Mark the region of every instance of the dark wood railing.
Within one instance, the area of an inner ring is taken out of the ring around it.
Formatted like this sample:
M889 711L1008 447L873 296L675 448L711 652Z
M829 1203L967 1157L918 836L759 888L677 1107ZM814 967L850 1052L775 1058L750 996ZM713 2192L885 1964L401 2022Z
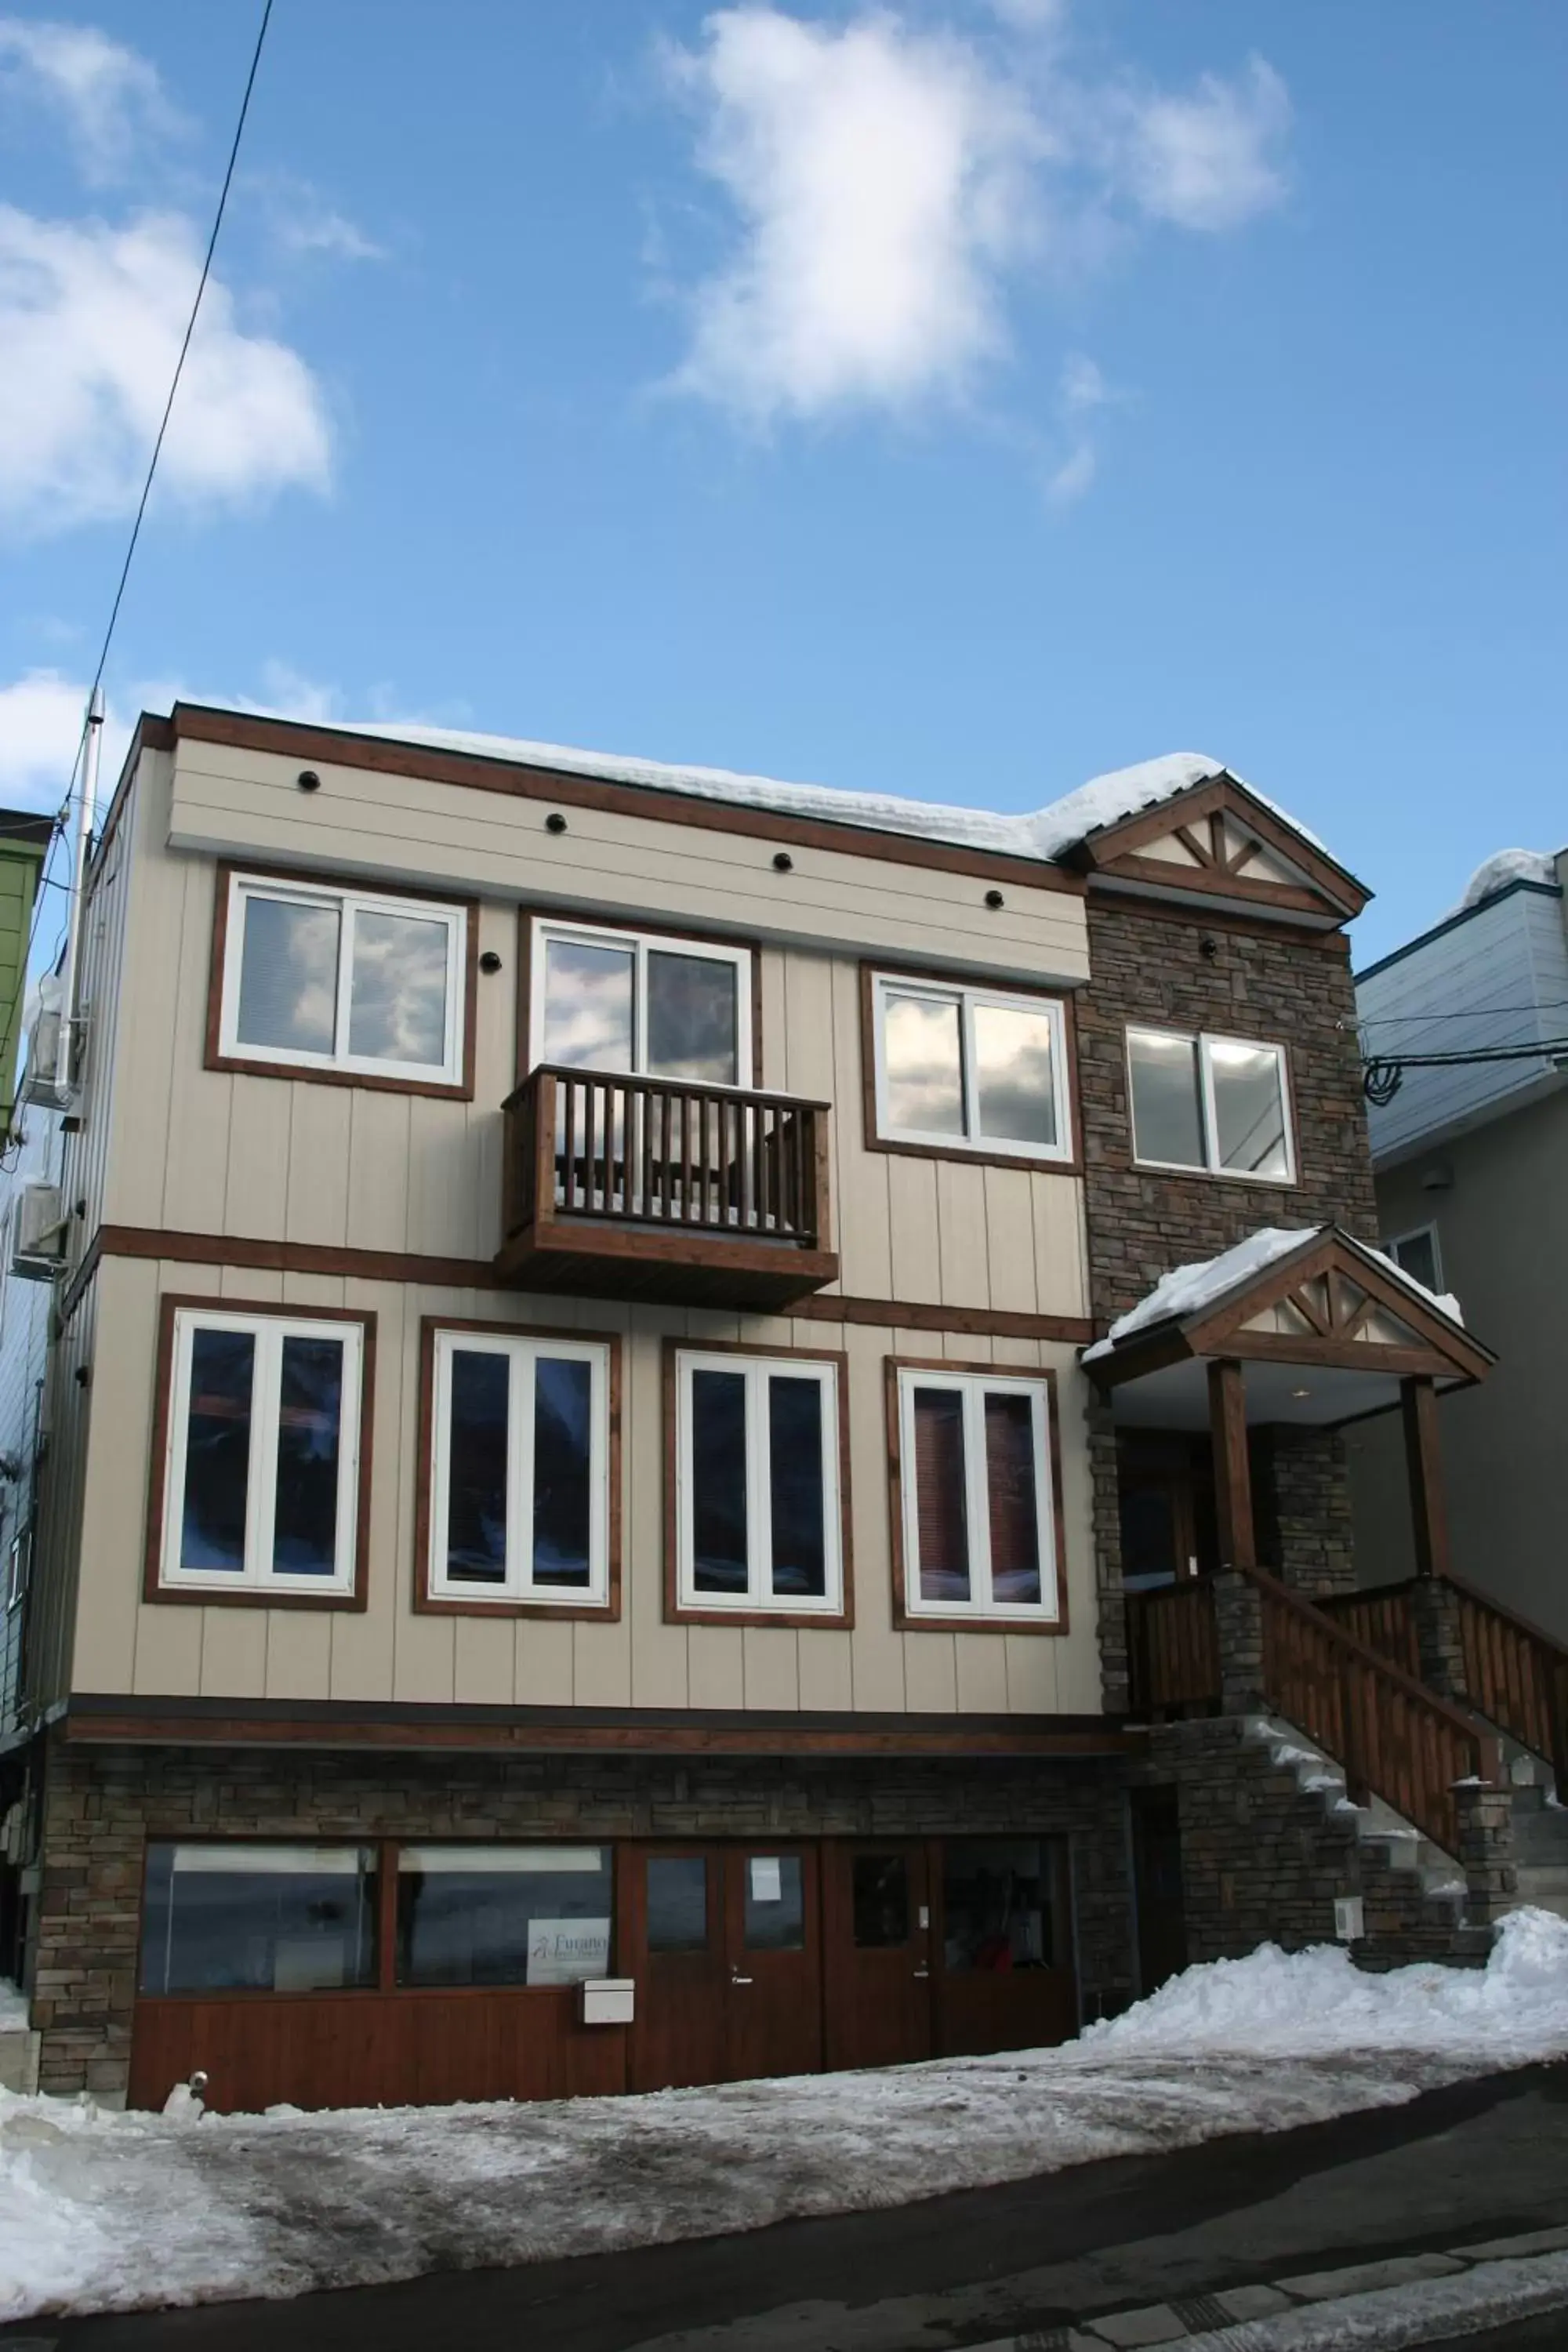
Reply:
M1524 1747L1552 1762L1560 1796L1568 1801L1568 1649L1531 1622L1513 1613L1451 1572L1445 1580L1456 1597L1468 1703Z
M1447 1853L1458 1853L1459 1836L1454 1783L1469 1779L1499 1783L1502 1773L1498 1741L1482 1725L1349 1633L1328 1614L1263 1570L1247 1571L1260 1596L1263 1642L1262 1682L1268 1703L1342 1765L1352 1801L1372 1790Z
M1414 1579L1400 1584L1346 1594L1316 1597L1316 1605L1346 1632L1381 1657L1418 1681L1422 1679L1415 1621L1411 1600Z
M1206 1579L1184 1580L1168 1586L1127 1595L1125 1603L1129 1656L1129 1709L1139 1720L1163 1720L1214 1711L1221 1696L1219 1659L1212 1587Z
M1561 1790L1568 1790L1568 1646L1451 1572L1430 1580L1453 1612L1453 1629L1458 1637L1465 1704L1524 1747L1552 1763ZM1419 1578L1320 1602L1342 1627L1412 1675L1422 1678L1415 1615Z
M503 1223L507 1238L553 1218L588 1220L615 1227L679 1229L816 1249L827 1247L828 1105L783 1095L542 1066L533 1070L504 1103Z

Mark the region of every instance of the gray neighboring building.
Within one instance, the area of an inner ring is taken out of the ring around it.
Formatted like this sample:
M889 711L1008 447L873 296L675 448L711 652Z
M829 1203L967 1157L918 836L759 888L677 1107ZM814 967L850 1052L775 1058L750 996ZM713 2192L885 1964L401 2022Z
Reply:
M1439 1410L1455 1570L1560 1639L1568 1636L1568 1569L1561 1507L1568 1396L1563 1324L1568 1269L1568 849L1552 854L1506 851L1479 868L1457 911L1359 975L1355 992L1364 1052L1391 1065L1403 1054L1509 1053L1518 1058L1406 1069L1390 1102L1371 1108L1369 1123L1382 1239L1404 1267L1439 1291L1456 1294L1470 1326L1484 1331L1500 1361L1487 1383L1444 1398ZM1379 1586L1412 1573L1410 1517L1398 1421L1391 1414L1348 1431L1360 1583Z

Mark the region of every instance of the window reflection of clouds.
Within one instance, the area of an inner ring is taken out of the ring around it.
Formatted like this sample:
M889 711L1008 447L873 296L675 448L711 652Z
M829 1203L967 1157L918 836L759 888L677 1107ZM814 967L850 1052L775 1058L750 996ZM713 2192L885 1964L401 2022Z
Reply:
M449 931L445 924L417 918L361 908L354 919L348 1051L356 1057L440 1066L446 1059L447 992Z
M884 1043L889 1118L893 1127L918 1132L960 1135L964 1131L958 1003L888 992L885 1002Z
M1054 1147L1058 1139L1052 1062L1052 1035L1049 1016L1007 1006L979 1004L974 1007L973 1019L980 1133L986 1137Z
M250 893L246 898L237 1023L237 1042L250 1046L330 1055L333 1051L341 915L336 906L293 902Z
M1289 1172L1279 1061L1274 1048L1216 1039L1208 1047L1213 1080L1219 1162L1224 1168L1283 1178Z
M578 1068L627 1071L633 1064L633 950L559 938L549 941L547 950L543 1044L543 1059Z
M1205 1155L1195 1040L1154 1033L1136 1033L1129 1039L1135 1152L1141 1160L1173 1165L1203 1167Z
M694 1082L733 1084L739 1079L735 967L708 956L651 950L647 957L647 1074Z

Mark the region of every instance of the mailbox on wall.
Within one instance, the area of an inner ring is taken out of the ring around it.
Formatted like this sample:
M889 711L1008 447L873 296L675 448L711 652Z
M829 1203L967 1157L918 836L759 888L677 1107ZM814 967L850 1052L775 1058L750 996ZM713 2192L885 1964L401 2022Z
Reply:
M584 1979L580 1985L580 2021L585 2025L625 2025L633 2022L635 2008L635 1980L631 1979Z

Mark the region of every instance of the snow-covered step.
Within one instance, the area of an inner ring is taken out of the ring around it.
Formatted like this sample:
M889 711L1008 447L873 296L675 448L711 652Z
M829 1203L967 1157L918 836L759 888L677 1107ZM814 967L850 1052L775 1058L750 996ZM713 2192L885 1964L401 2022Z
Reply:
M1347 1796L1344 1768L1294 1726L1279 1717L1258 1717L1247 1718L1243 1733L1250 1744L1267 1747L1272 1766L1291 1769L1302 1792L1319 1795L1327 1809L1352 1817L1358 1842L1381 1849L1390 1867L1419 1875L1424 1897L1457 1913L1462 1908L1467 1886L1457 1861L1382 1799L1372 1794L1364 1804L1353 1804Z

